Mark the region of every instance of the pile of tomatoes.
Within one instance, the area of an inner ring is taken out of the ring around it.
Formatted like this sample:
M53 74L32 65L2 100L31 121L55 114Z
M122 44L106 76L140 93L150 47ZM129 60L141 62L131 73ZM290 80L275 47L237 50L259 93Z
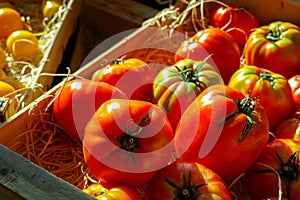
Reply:
M270 198L295 200L300 198L299 158L300 142L299 138L300 80L300 28L293 23L277 21L261 26L253 15L243 9L222 6L211 12L210 23L212 27L200 31L181 45L174 56L175 65L164 67L155 75L147 63L137 58L117 59L94 73L91 79L72 79L63 86L54 102L53 111L58 124L74 139L82 143L85 160L95 176L101 182L83 190L102 199L230 199L250 197L259 200ZM240 197L231 187L233 183L243 179L244 197Z

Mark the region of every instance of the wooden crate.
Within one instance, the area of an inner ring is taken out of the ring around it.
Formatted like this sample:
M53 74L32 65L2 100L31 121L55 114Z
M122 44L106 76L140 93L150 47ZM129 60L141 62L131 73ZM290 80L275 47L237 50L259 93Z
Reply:
M16 154L18 146L14 144L15 138L28 130L28 118L31 116L32 110L43 112L45 108L51 101L54 97L56 92L63 86L64 82L61 82L39 97L15 116L14 119L6 121L5 123L0 125L0 149L6 156L0 159L0 167L4 166L10 172L16 171L19 173L13 173L12 178L3 178L3 173L0 173L0 182L4 189L0 189L0 191L12 191L11 196L15 196L15 193L22 198L34 199L35 193L29 191L35 191L37 188L40 195L38 199L48 195L47 191L51 191L60 186L65 189L59 191L53 199L88 199L86 195L78 188L77 188L60 178L50 174L45 170L35 165L26 159ZM169 51L175 51L180 43L185 39L184 34L181 40L167 41L160 40L166 32L161 32L157 29L153 28L142 27L137 29L126 32L118 42L111 47L112 43L105 45L105 48L94 49L95 56L92 56L83 61L84 65L81 67L72 75L86 78L90 78L95 71L101 67L106 65L108 60L118 58L129 51L142 48L157 48L161 47L159 42L163 42L167 47ZM26 185L32 183L26 176L25 178L21 169L14 166L15 161L11 165L12 159L22 163L26 163L27 168L33 169L29 173L32 175L29 177L51 177L51 184L46 183L43 178L36 178L32 187L26 187ZM74 191L74 194L73 193L66 192L64 197L58 195L65 191ZM40 187L38 186L46 184L48 187ZM3 192L9 196L10 192ZM18 140L23 140L23 137L19 137ZM16 199L19 197L12 197L12 199ZM153 42L158 42L157 44L153 44ZM73 194L78 195L76 198Z
M51 74L55 74L62 60L62 58L70 37L76 29L77 25L77 20L83 4L83 0L66 0L62 5L58 15L57 20L50 23L52 25L47 25L49 29L42 34L40 36L39 44L42 52L42 56L39 60L32 64L34 66L28 74L30 74L29 78L23 81L25 85L25 89L22 94L18 101L21 102L17 109L9 112L5 113L4 121L9 121L14 119L22 109L26 105L30 104L33 100L40 96L43 92L47 91L51 86L54 78ZM27 7L24 4L22 8L23 10ZM18 76L19 75L12 74L12 76ZM15 78L19 80L19 77Z
M64 81L61 82L39 97L15 116L13 120L9 120L2 124L0 130L0 150L6 155L0 158L0 184L9 190L24 198L35 199L35 192L39 195L36 199L40 199L48 194L49 191L57 191L53 194L57 196L52 196L48 199L88 199L85 194L83 194L80 188L76 188L72 185L58 177L52 175L44 169L37 166L28 160L15 153L18 151L18 145L16 145L16 137L19 143L25 139L19 135L29 130L28 123L32 113L47 112L44 110L54 97L56 92L63 86ZM139 49L143 46L146 48L153 45L152 41L156 41L155 37L161 37L159 29L143 27L135 30L131 30L122 35L122 40L116 44L104 51L99 51L101 54L89 58L84 66L80 68L74 73L71 75L90 78L95 71L101 67L106 65L107 61L118 58L129 51ZM2 173L2 180L1 177L1 166L6 171L17 172L7 176L14 176L9 181ZM14 166L19 162L20 162L19 166ZM177 47L173 45L174 51ZM66 191L64 195L60 196L65 191ZM30 187L26 187L29 183ZM77 198L73 196L77 194Z

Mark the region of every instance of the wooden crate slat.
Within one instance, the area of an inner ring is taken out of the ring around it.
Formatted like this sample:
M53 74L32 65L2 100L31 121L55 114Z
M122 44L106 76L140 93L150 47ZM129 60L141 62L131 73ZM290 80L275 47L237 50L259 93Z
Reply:
M6 147L0 144L0 184L13 191L20 196L25 199L36 200L65 200L69 199L84 200L93 200L94 198L87 194L86 194L74 186L46 171L40 167L34 164L25 158L15 153Z

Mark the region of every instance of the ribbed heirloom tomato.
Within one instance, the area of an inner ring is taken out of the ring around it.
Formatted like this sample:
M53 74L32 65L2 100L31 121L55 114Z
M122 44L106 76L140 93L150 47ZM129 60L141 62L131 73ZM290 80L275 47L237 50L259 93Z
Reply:
M300 73L300 54L300 27L294 24L287 22L276 21L269 24L255 29L250 35L245 45L245 60L246 64L250 65L254 65L259 67L268 69L276 73L281 74L287 78L289 78L294 75Z
M291 114L294 104L292 93L291 89L286 78L282 75L271 71L264 68L260 68L255 66L249 65L244 65L233 74L228 85L230 87L240 91L245 95L248 95L252 98L257 98L259 102L264 108L266 112L268 119L271 132L276 128L276 126Z
M240 64L240 51L238 45L228 33L217 28L206 28L198 32L193 36L187 40L183 42L181 46L177 50L174 58L176 62L182 59L188 58L192 59L196 61L202 61L210 55L212 56L206 62L211 65L216 68L215 69L219 71L222 77L225 84L227 84L229 80L231 75L239 68Z
M74 79L67 82L61 89L57 97L54 102L53 107L53 111L55 118L57 122L62 128L66 133L76 140L81 141L83 138L84 130L86 124L102 103L112 98L122 98L126 99L128 97L118 89L104 82L99 82L93 81L86 79Z
M130 59L120 58L122 59L117 59L113 61L105 67L101 68L95 72L92 77L92 80L105 82L110 84L118 88L124 92L130 99L140 100L144 100L149 101L152 97L152 85L154 77L153 73L149 65L143 61L139 59L135 58L128 58Z
M292 139L300 141L300 116L299 114L300 110L296 110L298 111L293 112L290 116L280 123L276 128L274 132L275 137L279 139Z
M185 161L198 162L208 167L220 175L226 181L231 181L251 167L264 148L268 141L269 135L269 129L267 117L263 108L256 99L252 98L243 94L237 90L232 89L225 85L213 85L204 90L191 104L184 113L177 127L175 134L174 142L176 154L179 159Z
M237 43L241 49L243 48L250 34L255 28L259 27L259 23L257 18L254 15L243 8L237 8L229 6L219 5L210 13L210 24L215 27L223 30L228 32L233 38Z
M160 107L149 102L137 100L116 99L112 99L102 104L87 124L85 129L85 133L83 141L83 150L85 160L92 171L95 177L101 180L118 183L133 187L141 187L149 181L155 174L158 170L164 167L170 162L174 149L172 141L174 136L172 128L168 120L165 112Z
M189 59L184 59L177 62L172 66L168 66L161 70L157 75L154 80L153 86L154 98L154 102L163 107L164 107L168 115L168 118L174 130L175 130L178 122L181 116L186 108L203 90L212 85L219 84L223 84L223 81L221 77L214 67L213 67L204 61L196 61Z
M212 200L230 200L231 198L229 191L226 187L223 181L218 174L211 170L207 167L198 163L194 162L186 162L176 161L171 164L160 170L154 177L147 185L145 191L145 200Z
M299 159L300 141L296 141L291 139L276 139L268 144L260 156L250 170L248 170L246 174L245 178L246 187L250 195L254 199L261 199L266 197L275 196L279 196L279 193L281 193L282 197L286 198L290 200L300 200L300 166Z

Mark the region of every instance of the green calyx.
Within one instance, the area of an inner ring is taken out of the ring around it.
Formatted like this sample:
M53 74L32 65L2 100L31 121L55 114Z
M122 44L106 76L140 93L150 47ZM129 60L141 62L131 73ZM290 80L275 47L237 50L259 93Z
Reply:
M246 123L244 127L241 135L238 140L239 144L240 143L246 138L252 127L255 123L255 122L251 117L251 116L255 109L255 104L257 100L256 98L251 98L247 95L245 98L238 102L239 113L244 113L246 116Z
M140 146L139 142L139 138L138 136L141 132L143 130L143 126L144 126L150 122L153 112L152 108L151 110L143 116L142 116L140 121L136 123L132 120L129 120L125 127L124 133L119 139L120 144L120 148L129 152L135 152Z
M280 26L282 25L278 24L275 29L275 31L269 30L269 32L266 36L266 38L268 41L275 42L281 39L281 37Z
M165 179L166 182L174 189L174 193L175 197L174 200L196 200L199 195L198 189L201 187L205 186L207 184L203 184L195 185L191 183L191 173L190 171L188 178L187 180L184 174L183 177L183 183L181 186L177 185L173 182L168 179Z
M291 181L297 181L299 177L300 171L299 155L295 152L290 156L286 162L282 159L280 155L276 151L276 155L280 162L280 168L276 170L280 176L285 185L285 190L287 199L291 199L290 186ZM274 170L270 169L265 169L267 170L259 170L253 172L260 174L265 173L275 173Z
M270 83L272 87L273 87L275 83L275 79L271 74L271 73L267 71L268 72L266 72L259 74L259 79L261 79L268 80Z
M207 85L203 83L203 82L199 80L199 70L195 70L191 68L189 68L185 66L183 66L183 69L178 68L180 67L175 66L183 80L187 82L191 82L195 84L201 90L203 90L207 88ZM200 69L202 67L200 66L196 69ZM203 65L204 65L204 63L200 64Z
M241 113L246 115L246 122L245 126L244 126L241 134L238 139L238 143L240 143L244 141L244 139L245 139L255 123L255 122L252 118L253 113L255 109L255 104L257 101L257 99L255 98L251 98L247 95L245 98L236 102L238 109L237 111L232 113L227 116L226 117L225 119L220 125L236 116Z

